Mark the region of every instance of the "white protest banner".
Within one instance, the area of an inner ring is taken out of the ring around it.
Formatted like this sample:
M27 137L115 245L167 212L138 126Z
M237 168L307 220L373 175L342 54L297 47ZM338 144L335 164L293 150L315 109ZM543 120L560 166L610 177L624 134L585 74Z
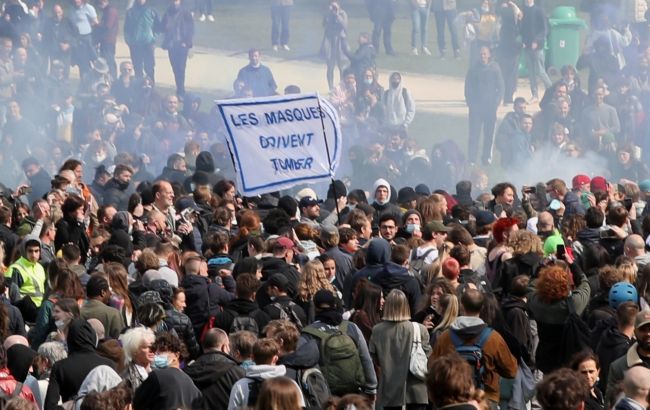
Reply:
M246 196L256 195L288 188L300 183L315 182L331 178L339 163L341 152L341 134L337 112L329 102L315 94L291 95L217 101L218 108L227 133L227 141L234 161L237 174L237 185L239 192Z

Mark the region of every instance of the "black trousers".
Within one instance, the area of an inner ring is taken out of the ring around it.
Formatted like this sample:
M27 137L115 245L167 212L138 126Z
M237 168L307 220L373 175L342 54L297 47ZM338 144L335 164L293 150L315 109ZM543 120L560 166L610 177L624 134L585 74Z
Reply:
M378 52L380 48L379 45L379 41L383 33L383 41L385 52L390 54L394 53L392 45L392 25L395 19L393 15L387 13L380 16L374 23L372 35L372 42L375 48Z
M116 44L110 43L100 42L100 56L106 60L109 70L110 75L114 80L117 79L117 67L115 58L116 48Z
M188 56L189 49L185 47L179 47L171 47L168 51L169 60L173 71L175 80L176 88L176 94L179 96L185 96L185 75Z
M472 107L469 108L469 129L468 152L468 160L473 163L476 163L479 149L481 130L483 131L484 141L481 161L485 164L492 160L492 153L494 141L494 135L496 120L496 106L480 106Z
M499 56L497 59L499 66L501 70L504 82L504 103L512 103L514 94L517 89L518 72L519 62L519 56L517 52L514 56Z

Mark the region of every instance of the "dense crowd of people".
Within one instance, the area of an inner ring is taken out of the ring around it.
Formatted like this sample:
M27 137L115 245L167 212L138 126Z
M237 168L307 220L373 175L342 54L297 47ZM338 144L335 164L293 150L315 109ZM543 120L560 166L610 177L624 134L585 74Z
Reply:
M78 0L68 9L53 4L51 17L41 2L10 0L0 21L0 104L2 115L0 170L0 408L7 409L343 409L648 409L650 404L650 178L647 165L647 67L650 42L645 1L585 2L592 26L577 66L564 66L554 83L545 70L543 44L548 33L547 12L534 2L482 1L480 9L458 13L454 0L409 0L412 24L411 58L429 57L427 19L435 15L439 57L460 57L466 41L471 63L465 82L470 134L467 154L451 139L423 149L408 132L417 108L400 72L390 74L386 90L380 83L376 61L382 39L386 54L395 54L391 37L397 2L390 0L366 1L373 31L359 35L357 50L350 51L347 33L348 15L339 1L329 1L323 17L322 56L326 59L331 101L339 113L347 158L323 196L309 185L249 198L239 195L222 125L184 86L188 53L193 44L194 22L214 21L212 1L172 2L162 16L145 0L134 0L124 13L123 30L131 60L116 64L115 49L122 12L105 0L94 5ZM233 81L234 98L278 95L278 86L259 49L249 50L249 62ZM292 0L271 1L271 51L289 52ZM161 96L155 82L154 48L167 49L177 93ZM603 172L586 171L550 179L525 171L538 159L562 169L599 161ZM527 61L532 100L515 96L519 54ZM498 148L506 181L490 185L485 167L494 167L492 147ZM514 107L497 126L496 109L502 102ZM449 26L452 53L446 53L445 26ZM579 80L582 69L590 70L585 88ZM283 93L300 93L300 86L289 84ZM528 114L528 106L539 103L540 113ZM79 84L70 70L77 66Z

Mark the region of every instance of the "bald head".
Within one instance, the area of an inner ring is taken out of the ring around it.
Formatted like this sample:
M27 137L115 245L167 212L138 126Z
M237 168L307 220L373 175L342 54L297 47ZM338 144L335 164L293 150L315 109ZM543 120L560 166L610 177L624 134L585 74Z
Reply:
M4 340L3 346L5 350L9 350L13 345L21 344L19 345L29 346L29 342L28 341L24 336L18 335L11 335Z
M639 402L645 406L647 403L647 397L650 390L650 369L642 366L634 366L624 373L623 387L626 397L627 397Z
M538 232L548 232L553 230L554 226L554 222L553 215L549 212L544 211L538 214L538 222L537 224Z
M227 333L221 329L217 328L211 328L206 334L203 342L203 346L204 350L216 350L221 351L225 353L229 353L229 338Z
M87 319L87 321L95 331L96 335L99 340L103 340L105 337L105 328L101 321L98 321L100 320L93 318L89 318L91 319Z
M625 241L625 248L624 246L625 255L631 257L640 256L645 254L645 242L641 236L637 234L632 234L627 237Z

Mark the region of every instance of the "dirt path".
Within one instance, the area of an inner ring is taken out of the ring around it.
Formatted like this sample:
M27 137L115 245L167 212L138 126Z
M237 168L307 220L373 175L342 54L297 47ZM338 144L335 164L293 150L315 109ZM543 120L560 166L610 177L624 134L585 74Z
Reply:
M234 54L220 50L203 48L195 48L188 62L186 78L186 89L206 91L221 95L227 95L231 92L233 82L240 68L249 63L246 53ZM463 80L459 78L432 74L428 75L403 73L405 86L413 93L418 111L429 112L466 117L467 113L463 95ZM264 63L270 67L279 86L279 92L288 84L298 84L304 92L312 91L327 93L325 65L306 61L284 59L280 56L267 54L262 57ZM156 79L158 83L174 87L173 74L165 51L157 47L156 52ZM129 58L128 48L120 41L117 48L118 63ZM391 70L380 70L380 80L385 85ZM523 82L519 83L519 92L524 96L530 95ZM501 106L499 110L499 118L512 109Z

